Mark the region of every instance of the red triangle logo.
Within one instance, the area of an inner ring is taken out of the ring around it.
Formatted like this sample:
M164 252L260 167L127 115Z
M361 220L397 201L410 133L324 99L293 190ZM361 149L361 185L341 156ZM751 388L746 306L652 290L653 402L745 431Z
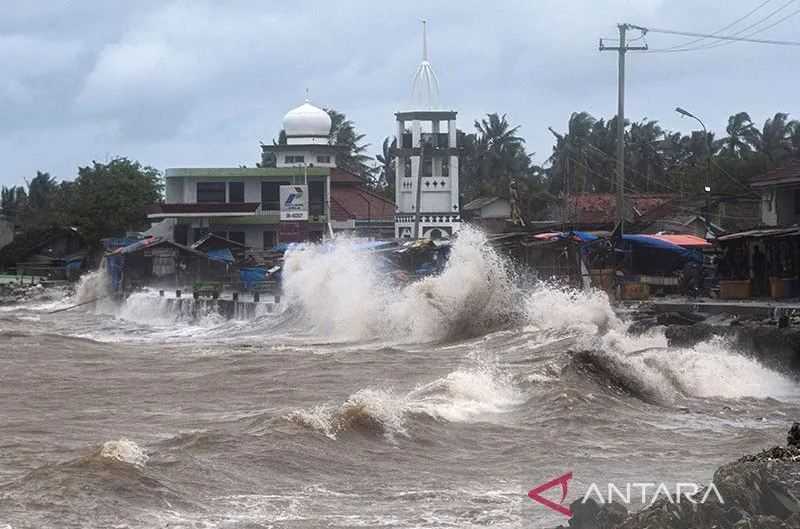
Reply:
M537 486L529 491L528 495L532 500L541 504L548 508L568 517L572 516L571 510L561 504L566 498L568 491L568 484L574 475L571 471L559 477L545 483ZM561 485L562 497L558 504L542 496L540 494L558 485Z

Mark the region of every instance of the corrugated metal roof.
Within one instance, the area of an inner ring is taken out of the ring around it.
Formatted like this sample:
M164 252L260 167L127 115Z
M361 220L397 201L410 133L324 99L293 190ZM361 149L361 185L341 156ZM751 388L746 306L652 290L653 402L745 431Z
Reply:
M749 230L718 237L717 240L722 242L745 238L761 238L779 236L784 236L797 233L796 234L800 235L800 227L792 227L790 228L783 228L761 229Z
M479 197L471 201L462 207L462 210L469 211L474 210L478 210L501 199L496 196L490 196L488 197Z

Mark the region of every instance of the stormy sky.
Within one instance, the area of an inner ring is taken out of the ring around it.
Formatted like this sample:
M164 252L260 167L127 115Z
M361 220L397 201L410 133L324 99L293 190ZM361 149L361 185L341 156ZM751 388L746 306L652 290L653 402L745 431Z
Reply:
M370 154L379 152L382 139L393 132L393 112L407 106L412 76L421 56L421 18L428 19L430 58L440 79L442 105L459 111L459 128L471 130L473 120L488 112L507 113L513 124L519 124L537 163L543 163L551 153L552 139L547 126L563 131L571 111L585 110L600 118L616 113L616 54L597 51L598 37L615 37L617 22L688 31L715 32L760 5L764 0L609 0L437 1L254 2L52 0L7 3L0 19L0 155L3 163L0 184L20 184L40 169L62 179L73 179L79 166L123 155L158 168L254 165L259 158L259 141L269 142L278 134L285 111L303 102L306 87L314 104L335 108L349 115L372 144ZM800 118L800 48L737 43L693 52L639 54L629 57L627 117L658 119L666 128L689 130L695 125L673 112L678 104L699 115L711 129L723 132L729 114L747 110L758 123L779 110ZM740 30L785 7L746 35L800 8L800 1L770 0L758 11L725 33ZM800 14L757 36L761 38L800 39ZM651 48L667 48L693 39L651 34L645 40Z

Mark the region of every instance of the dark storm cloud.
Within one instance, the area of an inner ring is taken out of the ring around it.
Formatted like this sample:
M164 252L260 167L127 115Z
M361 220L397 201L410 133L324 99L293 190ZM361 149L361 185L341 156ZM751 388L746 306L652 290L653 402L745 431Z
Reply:
M382 139L393 132L393 112L404 107L420 52L420 17L429 19L431 60L442 82L442 103L459 110L459 127L469 129L473 120L488 112L505 112L521 129L540 164L548 157L552 141L547 126L562 130L571 111L586 110L597 116L611 116L615 110L616 56L597 52L597 37L615 35L617 21L694 31L713 31L756 6L755 0L737 0L722 7L712 0L672 2L653 0L477 2L275 2L122 2L63 1L21 3L7 9L0 23L0 113L0 154L5 162L0 184L20 183L39 169L72 179L78 166L116 155L130 156L157 167L255 164L259 141L269 141L278 134L284 112L301 102L307 87L315 104L337 108L356 121L377 152ZM796 49L737 44L703 52L632 56L630 62L628 116L659 119L666 128L691 128L672 112L680 104L701 115L712 129L723 130L728 114L747 109L758 122L779 110L800 115L796 89L800 76ZM773 38L793 38L799 17L767 33ZM652 35L647 39L652 47L670 46L682 40Z

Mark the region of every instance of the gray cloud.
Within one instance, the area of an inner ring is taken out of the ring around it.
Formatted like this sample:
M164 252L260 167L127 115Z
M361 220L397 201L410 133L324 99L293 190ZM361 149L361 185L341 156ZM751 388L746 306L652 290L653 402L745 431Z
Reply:
M617 21L694 31L713 31L755 7L755 0L733 0L723 8L711 0L668 2L661 0L454 2L244 2L122 2L56 0L46 3L20 3L7 9L0 23L0 113L0 154L5 162L0 184L15 184L43 169L70 180L79 166L120 154L157 167L252 165L259 159L258 141L269 141L278 134L284 112L301 102L307 87L315 103L345 112L368 137L376 153L383 138L393 132L393 112L404 107L420 52L420 17L429 19L431 60L442 82L442 103L459 111L459 127L470 130L472 121L488 112L505 112L518 125L540 164L549 156L552 141L547 126L563 130L571 111L586 110L597 116L613 116L616 102L616 56L596 51L598 36L615 37ZM797 49L737 44L691 53L632 55L629 62L628 116L656 118L669 128L689 130L692 126L672 112L678 104L701 115L711 128L722 132L728 115L745 109L759 122L779 109L799 116ZM774 38L796 38L799 16L766 33ZM652 47L667 47L688 39L651 34L647 39Z

